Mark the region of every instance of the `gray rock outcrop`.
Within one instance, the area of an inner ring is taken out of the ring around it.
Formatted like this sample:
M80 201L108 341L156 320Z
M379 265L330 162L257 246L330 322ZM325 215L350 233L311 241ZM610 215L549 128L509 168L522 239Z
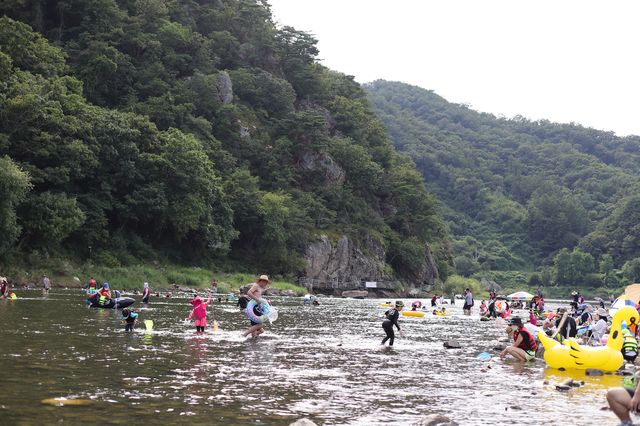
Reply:
M337 240L332 242L327 235L322 235L307 247L305 258L307 264L304 277L300 279L300 284L317 291L339 295L345 290L369 290L370 295L377 293L381 294L386 291L395 292L397 288L397 280L389 274L390 269L386 262L386 254L383 244L379 241L368 236L359 241L355 241L344 235ZM429 247L419 273L411 277L407 277L407 284L422 289L432 286L438 278L438 269ZM376 282L376 286L372 288L365 287L365 282Z
M389 282L391 278L385 272L385 252L382 244L370 238L366 238L363 244L357 244L346 236L342 236L333 244L327 235L321 235L318 240L307 247L305 258L307 263L306 274L306 284L316 290L323 291L330 290L338 295L344 290L364 290L364 282L369 281L379 282L383 287L383 282Z
M502 291L502 287L499 285L494 281L483 277L480 281L481 287L484 290L488 291L495 290L493 291L498 292Z
M339 186L343 184L345 179L345 171L334 161L332 157L327 154L321 153L308 152L300 156L297 166L299 169L311 171L318 171L324 176L325 183Z
M223 104L227 104L233 102L233 90L232 81L228 73L222 71L218 73L217 84L217 89L219 101Z

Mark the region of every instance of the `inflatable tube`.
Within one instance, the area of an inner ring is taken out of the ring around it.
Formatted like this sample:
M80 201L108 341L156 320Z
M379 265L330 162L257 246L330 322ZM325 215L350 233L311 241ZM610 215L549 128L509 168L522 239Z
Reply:
M511 314L511 310L509 309L502 312L500 316L504 319L508 319Z
M506 306L507 306L506 302L502 300L497 300L494 304L495 311L500 314L501 313L502 313L506 310Z
M379 307L384 308L390 308L394 307L390 304L382 303L384 304L380 304Z
M490 321L491 319L491 318L484 316L480 318L480 321Z
M592 347L579 344L574 338L569 338L562 344L551 338L542 332L538 332L538 337L545 349L544 357L546 364L553 368L569 370L571 369L584 370L592 368L607 371L616 371L625 363L621 350L623 343L621 324L623 320L629 324L632 318L636 323L640 317L635 308L626 306L620 309L613 318L611 329L611 334L605 346Z
M17 298L16 294L14 293L10 293L9 295L9 299L14 300L18 299Z
M424 317L425 315L425 313L424 312L416 311L403 311L401 312L403 316L412 317Z
M267 321L272 322L276 321L278 317L278 313L276 309L266 302L264 302L258 306L257 302L252 299L247 305L245 312L250 321L261 324Z
M109 299L106 300L105 304L101 305L95 301L90 304L91 307L101 308L108 309L120 309L128 307L135 303L135 301L133 298L125 297L119 297L121 298Z

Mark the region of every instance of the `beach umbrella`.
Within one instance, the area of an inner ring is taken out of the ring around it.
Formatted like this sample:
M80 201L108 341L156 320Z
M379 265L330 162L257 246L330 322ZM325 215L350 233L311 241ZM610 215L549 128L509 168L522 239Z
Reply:
M627 297L634 302L638 303L640 300L640 284L636 283L630 285L626 287L625 292L625 296Z
M535 296L525 291L518 291L507 296L507 298L511 299L512 300L517 300L521 301L530 300Z
M613 317L618 310L626 306L636 307L636 303L634 302L626 296L622 295L622 296L618 297L612 304L609 310L609 315Z

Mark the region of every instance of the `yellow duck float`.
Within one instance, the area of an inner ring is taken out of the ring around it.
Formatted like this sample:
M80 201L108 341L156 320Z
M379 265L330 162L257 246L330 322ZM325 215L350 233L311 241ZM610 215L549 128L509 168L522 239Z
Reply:
M592 347L580 345L574 338L569 338L562 344L548 336L542 331L538 333L538 337L545 349L544 358L546 363L553 368L576 369L580 370L591 369L599 369L605 371L616 371L623 365L624 361L621 351L623 342L622 329L622 321L637 323L639 318L638 312L635 308L628 306L619 310L613 318L609 337L606 346Z

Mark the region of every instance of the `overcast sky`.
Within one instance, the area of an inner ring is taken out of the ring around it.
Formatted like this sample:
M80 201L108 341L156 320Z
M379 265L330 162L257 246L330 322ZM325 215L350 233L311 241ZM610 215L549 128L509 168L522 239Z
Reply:
M327 67L353 76L361 83L382 79L406 82L431 90L452 102L469 104L473 109L510 117L519 114L532 119L547 119L558 122L575 122L598 129L615 131L618 135L640 134L640 1L536 0L269 0L276 22L313 33L319 41L320 59Z

